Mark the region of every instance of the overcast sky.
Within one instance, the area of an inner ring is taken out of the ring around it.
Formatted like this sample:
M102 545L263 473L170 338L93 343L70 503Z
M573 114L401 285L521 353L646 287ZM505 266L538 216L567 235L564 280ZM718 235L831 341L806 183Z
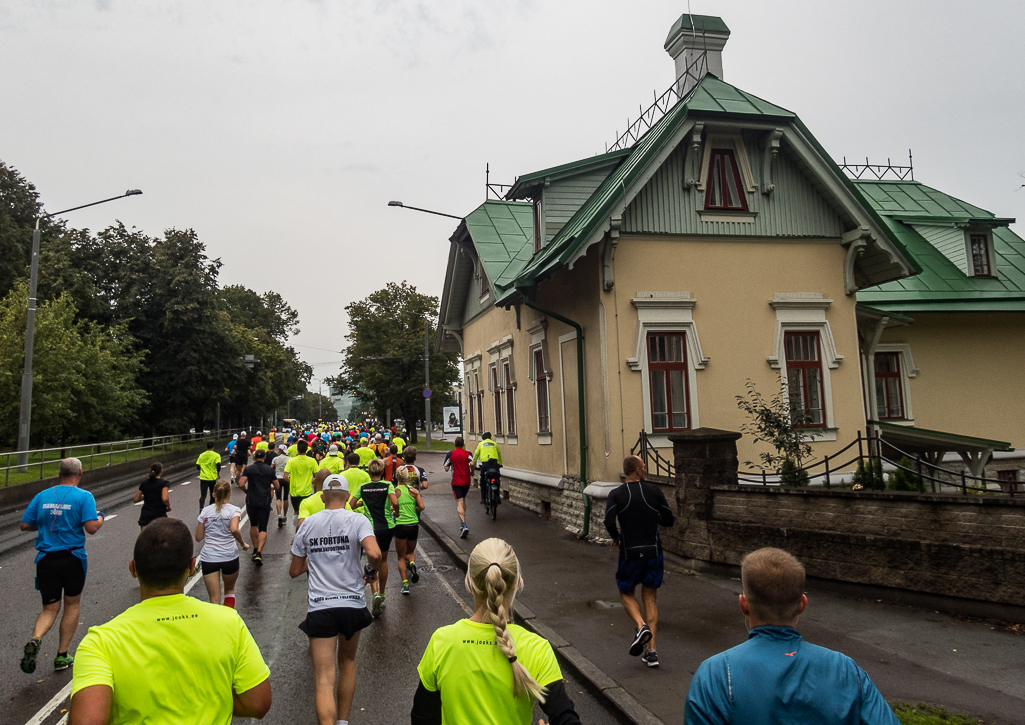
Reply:
M492 181L509 183L518 175L599 153L674 77L673 62L662 48L670 26L687 8L686 0L433 0L220 0L0 0L0 157L35 184L51 211L141 188L146 194L67 216L71 225L98 230L118 219L156 236L168 227L195 228L211 255L224 261L221 282L280 292L300 312L302 333L292 341L318 377L336 372L345 337L343 306L391 282L406 279L423 292L440 296L453 220L387 207L391 199L462 216L484 201L485 163L491 163ZM1001 215L1025 219L1025 147L1021 135L1025 122L1025 3L1018 0L951 1L691 0L692 12L721 16L733 31L723 54L725 81L798 113L834 159L902 160L913 149L916 179Z

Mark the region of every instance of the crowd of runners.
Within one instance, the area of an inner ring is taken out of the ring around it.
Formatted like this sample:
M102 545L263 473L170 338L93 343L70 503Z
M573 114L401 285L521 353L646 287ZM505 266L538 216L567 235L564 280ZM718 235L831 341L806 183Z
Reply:
M419 579L415 556L428 475L399 432L369 421L361 426L339 424L236 435L225 447L231 472L222 476L222 455L213 441L196 460L200 499L194 527L168 515L173 509L160 463L154 463L133 499L142 506L130 570L139 583L140 603L87 633L74 656L69 652L87 574L86 537L99 531L105 519L92 494L79 488L83 466L73 457L60 462L60 484L36 494L21 520L22 531L37 531L36 585L44 604L19 664L24 673L34 673L42 639L60 618L56 671L74 667L68 722L72 725L115 723L229 723L233 717L263 718L272 705L270 671L251 633L235 609L242 550L260 567L271 518L276 515L278 529L293 524L289 577L307 579L307 616L297 626L308 639L319 725L347 725L355 688L360 632L385 613L392 543L403 596ZM795 627L806 606L803 566L784 551L762 548L743 559L740 607L752 633L747 643L704 661L691 682L685 720L686 724L798 722L897 724L896 718L864 671L842 654L804 643ZM449 723L527 725L538 702L550 725L574 725L580 722L550 643L510 622L514 599L524 580L516 554L507 542L491 537L478 544L469 555L465 584L475 603L473 616L434 631L420 661L409 720L416 725ZM632 456L624 461L624 483L609 495L605 524L621 555L615 577L625 612L637 627L628 651L651 669L660 665L655 646L658 615L656 593L663 580L663 558L658 528L673 524L673 514L659 488L645 481L643 460ZM502 461L499 447L485 434L472 456L459 438L445 460L460 521L460 537L468 536L465 501L474 466L497 476ZM210 604L184 594L198 563ZM231 503L234 486L246 495L244 509ZM156 662L173 677L153 677ZM249 517L248 541L241 525ZM193 542L202 544L197 562ZM813 719L789 715L815 713Z

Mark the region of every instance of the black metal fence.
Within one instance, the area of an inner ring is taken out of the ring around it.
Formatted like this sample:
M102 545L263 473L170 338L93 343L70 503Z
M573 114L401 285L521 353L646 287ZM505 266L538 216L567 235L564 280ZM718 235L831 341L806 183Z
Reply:
M890 482L902 471L906 480L921 493L946 493L1004 495L1012 497L1022 492L1019 482L972 475L962 467L955 469L946 468L931 461L919 454L902 450L872 431L865 433L859 432L856 438L839 451L814 462L805 464L788 475L793 479L804 480L810 485L820 485L826 488L841 486L848 489L857 482L866 488L885 489L888 477ZM675 464L652 445L646 432L641 431L637 442L631 450L631 454L641 457L649 474L669 478L675 477ZM737 483L748 485L783 485L784 474L779 471L738 471Z

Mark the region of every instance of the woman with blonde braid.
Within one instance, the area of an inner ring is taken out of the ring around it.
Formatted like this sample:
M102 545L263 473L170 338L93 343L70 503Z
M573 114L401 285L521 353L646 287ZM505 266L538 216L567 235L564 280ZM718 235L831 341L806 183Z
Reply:
M536 698L552 725L579 725L580 720L568 695L551 645L543 638L509 622L516 594L523 586L518 560L511 546L503 540L492 538L480 543L470 555L465 583L475 602L476 610L472 617L438 629L432 636L418 667L420 682L414 697L411 725L529 725L532 721L533 703Z

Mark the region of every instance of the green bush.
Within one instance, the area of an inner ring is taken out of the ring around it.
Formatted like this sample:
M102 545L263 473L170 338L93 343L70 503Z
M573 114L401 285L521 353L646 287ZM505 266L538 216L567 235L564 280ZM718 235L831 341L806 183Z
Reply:
M885 490L885 484L881 461L877 458L873 458L866 463L865 459L859 459L857 469L852 481L853 484L859 484L868 490L876 490L880 491Z
M975 725L984 722L980 719L966 715L952 715L942 708L920 703L918 704L890 703L898 719L902 725Z
M786 459L781 463L780 474L780 481L783 486L791 486L800 487L807 486L809 482L809 476L807 472L799 467L790 459Z
M897 465L901 466L887 477L886 489L896 491L912 491L916 492L920 491L921 478L918 474L902 469L913 469L913 463L907 456L903 456Z

